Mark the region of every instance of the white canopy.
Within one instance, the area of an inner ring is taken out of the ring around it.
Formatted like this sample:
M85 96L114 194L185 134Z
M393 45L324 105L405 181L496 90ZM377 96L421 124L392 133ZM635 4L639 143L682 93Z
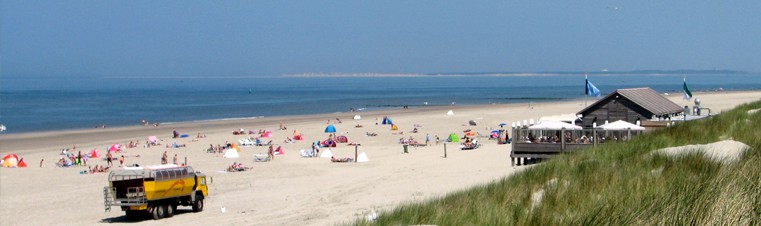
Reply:
M360 115L356 115L352 118L355 119L357 120L362 118L361 117Z
M620 120L613 122L598 126L596 128L600 129L609 130L626 130L630 129L636 131L641 131L645 130L645 128L625 121Z
M582 127L575 125L563 122L557 121L540 121L539 124L538 124L528 127L528 129L535 130L560 130L564 128L567 130L580 130L583 128Z
M235 149L231 149L233 148L226 150L223 156L225 158L236 158L240 157L238 151Z
M333 156L331 151L330 149L326 149L320 152L323 152L320 155L321 158L331 158Z
M358 155L357 163L358 162L368 162L369 160L367 154L364 152L363 152Z
M447 113L448 116L450 116L454 115L453 111L451 110L450 109Z
M570 122L574 122L577 118L578 117L574 114L561 114L563 115L544 116L539 119L539 121L553 121Z

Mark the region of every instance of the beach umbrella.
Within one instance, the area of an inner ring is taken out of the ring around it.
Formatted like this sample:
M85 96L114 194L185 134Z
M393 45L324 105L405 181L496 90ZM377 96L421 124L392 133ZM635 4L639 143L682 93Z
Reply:
M327 133L336 133L336 128L331 124L332 125L328 125L325 129L324 132Z
M506 125L507 125L507 123L503 123L505 122L498 124L498 126L503 127Z
M120 150L122 146L119 144L113 144L108 147L108 152L116 152L120 151Z
M3 157L3 161L2 166L5 167L16 167L18 163L19 159L19 157L15 154L8 154Z
M149 136L148 139L150 142L155 143L157 142L157 137L155 136Z

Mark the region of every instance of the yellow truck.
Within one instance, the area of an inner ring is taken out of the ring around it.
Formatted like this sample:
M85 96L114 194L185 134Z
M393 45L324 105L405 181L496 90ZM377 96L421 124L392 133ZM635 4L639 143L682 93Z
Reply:
M118 206L125 212L127 217L132 219L144 213L148 213L156 220L163 218L172 217L175 213L178 205L185 206L192 206L193 212L201 212L204 207L204 200L208 195L207 179L205 175L195 171L189 166L179 166L171 164L141 167L126 167L122 169L114 170L109 173L109 186L104 187L104 196L105 210L110 211L113 206Z

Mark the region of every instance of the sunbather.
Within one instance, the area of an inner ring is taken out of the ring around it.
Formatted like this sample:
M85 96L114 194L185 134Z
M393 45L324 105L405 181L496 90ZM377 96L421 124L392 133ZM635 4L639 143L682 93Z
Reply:
M334 162L349 162L353 161L353 158L339 158L331 157L331 161Z

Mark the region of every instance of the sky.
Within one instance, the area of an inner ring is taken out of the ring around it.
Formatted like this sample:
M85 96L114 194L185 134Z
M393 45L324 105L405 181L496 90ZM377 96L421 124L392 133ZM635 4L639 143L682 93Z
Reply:
M721 1L543 1L270 1L94 1L48 1L2 0L0 4L0 77L95 76L270 76L311 73L435 73L630 70L725 69L761 72L761 0Z

